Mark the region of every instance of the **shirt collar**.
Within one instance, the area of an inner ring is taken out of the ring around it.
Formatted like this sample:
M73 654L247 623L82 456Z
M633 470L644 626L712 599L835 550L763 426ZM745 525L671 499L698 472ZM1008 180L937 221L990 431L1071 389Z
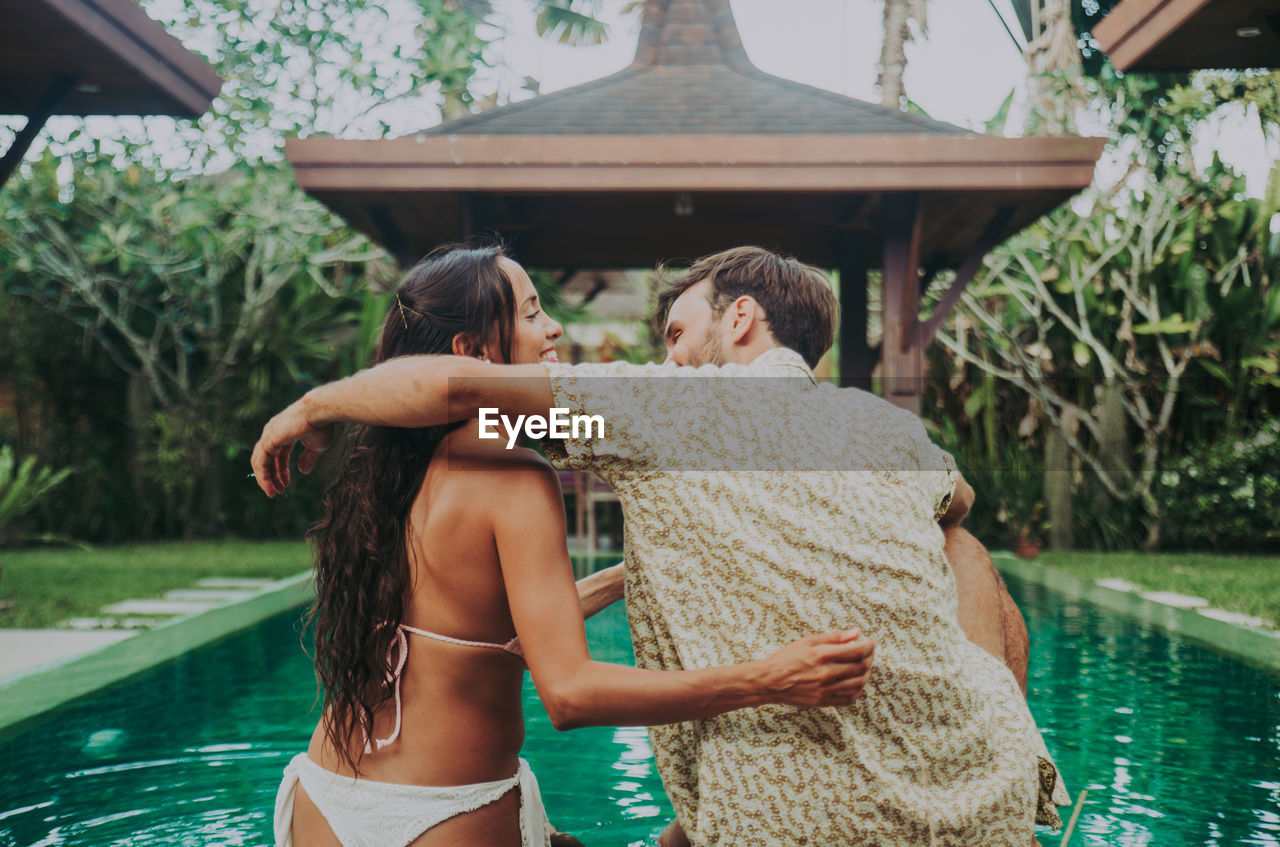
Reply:
M761 354L749 364L749 369L754 373L769 376L786 376L790 377L803 376L807 378L811 385L817 386L817 380L801 355L792 349L779 346L770 349Z

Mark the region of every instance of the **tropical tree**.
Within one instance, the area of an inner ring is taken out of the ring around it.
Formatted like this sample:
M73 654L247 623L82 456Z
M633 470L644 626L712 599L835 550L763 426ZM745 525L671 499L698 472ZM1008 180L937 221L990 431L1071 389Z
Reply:
M2 209L0 283L17 301L55 313L128 377L127 424L143 452L130 463L140 488L151 482L161 487L171 520L189 534L213 533L222 522L224 480L221 461L240 457L246 446L240 422L265 415L276 382L305 380L307 374L328 369L356 315L367 266L383 261L383 254L302 194L281 166L239 166L216 177L165 180L135 167L121 171L102 165L79 168L67 201L48 175L57 168L50 155L36 178L19 182Z
M254 0L192 0L182 3L141 0L148 14L209 63L224 81L220 95L197 121L160 118L113 120L105 133L106 118L95 118L94 132L87 132L85 119L53 118L44 134L55 153L103 154L147 168L183 174L221 170L236 161L278 160L286 135L339 134L352 138L409 133L436 122L434 115L455 117L476 107L477 98L470 88L477 69L484 66L488 41L479 32L491 10L488 0L424 0L391 6L372 0L310 0L285 4ZM12 131L13 124L0 118L0 136Z
M906 45L917 38L927 36L927 0L883 0L882 16L884 33L881 48L877 86L881 93L881 105L895 109L901 109L905 106L906 95L904 77L907 65Z
M1178 174L1099 198L1087 215L1061 208L994 252L984 277L965 292L954 329L939 334L940 343L962 364L1014 388L1028 400L1024 436L1042 424L1064 439L1072 454L1111 500L1136 504L1145 518L1147 546L1159 544L1164 509L1156 488L1163 462L1186 446L1240 433L1259 408L1272 401L1280 384L1280 243L1270 232L1270 220L1280 209L1280 173L1266 199L1247 198L1239 176L1217 162L1199 181ZM1136 464L1128 463L1129 431L1134 434Z

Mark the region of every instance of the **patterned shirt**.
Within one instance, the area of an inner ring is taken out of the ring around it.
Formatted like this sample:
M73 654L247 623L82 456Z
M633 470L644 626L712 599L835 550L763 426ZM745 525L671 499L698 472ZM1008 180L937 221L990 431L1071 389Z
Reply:
M626 606L639 667L658 669L696 669L757 659L809 633L857 627L878 642L874 666L862 697L851 706L810 709L773 705L650 729L657 766L681 823L694 845L1028 846L1036 822L1061 825L1054 806L1069 802L1014 677L1004 664L968 640L957 622L957 594L937 520L947 507L958 478L952 458L930 442L919 418L863 391L818 384L797 352L775 347L747 366L548 365L556 407L605 419L605 436L544 442L554 463L597 473L616 490L625 515Z

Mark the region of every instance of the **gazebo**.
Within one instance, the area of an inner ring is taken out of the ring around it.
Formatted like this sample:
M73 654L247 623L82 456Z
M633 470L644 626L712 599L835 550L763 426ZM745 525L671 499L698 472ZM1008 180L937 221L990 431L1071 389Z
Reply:
M439 243L498 233L527 266L564 269L637 267L686 259L740 244L769 246L841 273L840 373L848 383L868 386L878 356L886 397L918 410L923 351L990 249L1089 184L1104 140L1083 138L996 138L771 76L753 67L742 46L728 0L648 0L635 58L629 67L606 78L439 125L411 136L387 140L293 139L285 147L302 187L407 263ZM866 273L873 266L884 269L883 344L878 352L867 345ZM957 268L956 282L929 320L919 320L920 294L934 274L944 268Z
M194 118L206 112L223 81L203 62L129 0L0 0L0 18L7 22L0 30L0 114L26 116L28 120L0 162L0 187L5 183L50 115L168 115Z
M1280 67L1280 0L1121 0L1091 32L1118 71L1184 70L1201 68L1230 69Z

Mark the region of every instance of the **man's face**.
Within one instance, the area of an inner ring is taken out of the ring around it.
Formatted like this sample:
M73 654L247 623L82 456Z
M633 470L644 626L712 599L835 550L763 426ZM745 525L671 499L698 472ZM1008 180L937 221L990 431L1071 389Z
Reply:
M691 287L678 297L672 305L664 329L664 336L667 352L667 361L683 366L722 365L728 361L725 351L721 321L716 319L708 296L710 289L710 280L705 280Z

